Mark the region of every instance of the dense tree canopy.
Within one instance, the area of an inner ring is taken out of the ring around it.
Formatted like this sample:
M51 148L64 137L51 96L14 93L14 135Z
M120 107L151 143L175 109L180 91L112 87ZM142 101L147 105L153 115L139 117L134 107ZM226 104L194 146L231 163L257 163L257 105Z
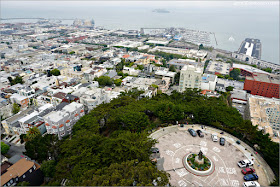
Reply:
M112 79L108 76L101 76L97 78L95 78L96 82L97 80L99 84L101 86L111 86L113 83L113 79Z
M20 83L21 84L25 83L24 82L21 76L16 76L14 80L12 77L8 77L8 79L10 83L10 85L14 85Z
M55 76L59 76L60 75L60 71L58 69L54 69L50 71L50 74Z
M9 150L10 149L9 145L8 145L3 142L1 142L1 154L6 154Z
M230 72L230 77L231 77L235 80L239 80L239 76L241 72L241 70L236 68L231 71Z
M20 111L20 107L17 103L13 103L12 109L12 113L15 114L16 114Z

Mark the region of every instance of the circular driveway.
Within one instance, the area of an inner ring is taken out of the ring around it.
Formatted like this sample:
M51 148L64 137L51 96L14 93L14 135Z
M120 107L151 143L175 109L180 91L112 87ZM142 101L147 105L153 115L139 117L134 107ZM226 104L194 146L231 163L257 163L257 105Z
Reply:
M159 142L154 146L160 149L160 153L158 156L158 168L170 173L170 184L174 186L241 186L245 182L243 178L244 175L241 172L241 168L238 167L237 162L246 158L247 160L248 156L241 151L237 144L235 144L233 140L226 136L216 133L219 137L223 137L226 139L226 143L223 147L217 142L212 142L210 129L208 130L203 129L204 134L204 138L197 137L192 137L187 130L189 128L193 128L189 124L188 127L183 127L183 128L175 126L165 128L157 131L150 136ZM193 153L198 154L200 150L215 163L215 170L210 176L197 176L187 171L183 164L183 158L186 154ZM261 170L256 161L254 167L259 178L258 182L262 185L268 185L265 173ZM194 126L193 130L200 129L200 126ZM253 157L249 157L250 160L255 158Z

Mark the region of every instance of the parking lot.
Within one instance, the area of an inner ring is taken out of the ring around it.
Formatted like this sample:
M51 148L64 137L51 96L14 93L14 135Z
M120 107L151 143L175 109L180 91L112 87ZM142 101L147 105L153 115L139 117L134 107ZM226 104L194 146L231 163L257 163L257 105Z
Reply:
M213 142L211 138L211 133L204 129L202 130L205 136L202 138L198 136L194 137L186 130L192 126L182 127L173 126L158 131L150 136L158 140L158 142L155 146L160 150L158 161L158 168L166 171L171 175L170 182L172 186L241 186L245 182L243 178L244 175L241 172L241 168L238 167L237 162L248 158L248 156L242 152L236 144L230 139L223 135L216 133L219 137L225 137L226 141L225 146L221 146L218 142ZM210 176L197 176L190 173L184 168L182 161L183 157L187 154L192 153L197 153L201 150L204 155L210 158L214 162L215 170ZM266 186L269 184L263 171L257 167L260 164L256 164L252 167L256 169L256 173L259 177L258 182L262 185ZM193 129L199 129L198 125Z

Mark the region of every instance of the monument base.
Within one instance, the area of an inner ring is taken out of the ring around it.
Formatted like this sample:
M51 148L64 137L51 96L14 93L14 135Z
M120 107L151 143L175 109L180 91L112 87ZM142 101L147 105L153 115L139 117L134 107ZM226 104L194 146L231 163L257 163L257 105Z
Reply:
M200 161L199 156L196 156L195 158L195 162L200 165L203 164L204 164L204 159L203 157Z

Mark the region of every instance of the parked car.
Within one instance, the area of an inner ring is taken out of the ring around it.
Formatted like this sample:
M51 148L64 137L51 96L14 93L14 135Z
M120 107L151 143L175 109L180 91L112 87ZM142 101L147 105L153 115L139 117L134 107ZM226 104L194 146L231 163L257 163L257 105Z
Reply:
M238 139L236 142L237 144L241 144L241 143Z
M245 168L251 166L253 166L254 162L250 160L246 159L247 160L242 160L238 162L238 166L241 168Z
M211 137L213 142L217 142L218 140L218 138L216 134L212 134Z
M196 131L199 137L204 137L204 135L202 131L200 130L198 130Z
M225 138L221 137L220 140L220 145L224 146L226 141Z
M198 136L197 135L196 133L193 129L189 128L191 129L188 129L189 133L194 137Z
M250 182L245 182L243 183L243 187L260 187L260 184L258 182L254 181L248 181Z
M240 171L245 175L247 174L251 174L255 172L255 169L251 168L245 168Z
M151 152L154 153L159 153L159 149L154 147L152 149L151 147Z
M245 181L251 181L258 180L258 175L254 174L247 174L249 175L245 175L244 178Z

